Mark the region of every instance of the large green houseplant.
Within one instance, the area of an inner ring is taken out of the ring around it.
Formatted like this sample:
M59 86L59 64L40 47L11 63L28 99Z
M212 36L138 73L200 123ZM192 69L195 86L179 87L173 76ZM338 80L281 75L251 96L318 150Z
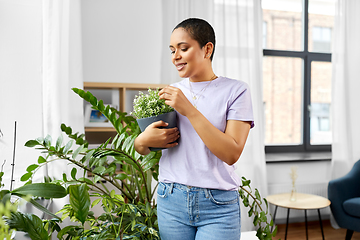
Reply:
M135 118L108 106L106 106L89 92L74 87L73 91L91 104L93 108L100 111L113 125L117 133L115 137L108 140L95 149L89 149L83 134L73 133L71 127L62 124L61 129L71 140L66 143L61 135L53 144L51 136L30 140L25 145L29 147L35 147L45 154L39 157L38 164L32 165L22 177L22 181L27 181L27 185L33 184L31 180L34 173L47 164L53 161L66 161L74 166L70 174L64 174L62 179L53 180L53 183L66 187L70 202L57 213L62 214L62 219L69 217L74 224L60 228L56 219L43 220L37 227L47 232L50 237L56 230L58 239L159 239L156 211L156 204L153 198L156 186L151 186L152 179L158 180L158 162L161 156L161 151L153 151L144 157L134 150L134 140L140 133L140 129ZM274 224L268 218L268 206L266 199L262 198L257 190L252 191L250 187L250 180L243 178L243 185L239 190L243 204L249 208L248 215L253 218L254 225L258 228L257 235L259 239L272 239L275 233L269 229ZM9 219L9 227L19 229L22 220L15 217ZM95 216L90 207L100 204L103 210L101 216Z

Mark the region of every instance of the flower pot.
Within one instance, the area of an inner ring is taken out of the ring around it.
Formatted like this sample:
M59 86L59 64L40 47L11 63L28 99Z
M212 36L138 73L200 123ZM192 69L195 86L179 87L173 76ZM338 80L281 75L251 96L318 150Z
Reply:
M142 132L146 129L147 126L154 122L160 121L161 120L169 124L168 125L167 127L160 127L163 128L172 128L177 127L177 115L175 111L174 111L163 114L159 114L161 115L145 118L137 119L137 122ZM156 148L150 147L151 152L152 151L156 151L161 150L166 148Z

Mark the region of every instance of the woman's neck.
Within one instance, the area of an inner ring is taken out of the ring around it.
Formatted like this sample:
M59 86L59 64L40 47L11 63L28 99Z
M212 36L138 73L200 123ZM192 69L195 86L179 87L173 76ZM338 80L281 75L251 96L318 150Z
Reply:
M216 74L212 71L209 71L204 74L197 76L193 76L188 79L192 82L200 82L211 81L217 78Z

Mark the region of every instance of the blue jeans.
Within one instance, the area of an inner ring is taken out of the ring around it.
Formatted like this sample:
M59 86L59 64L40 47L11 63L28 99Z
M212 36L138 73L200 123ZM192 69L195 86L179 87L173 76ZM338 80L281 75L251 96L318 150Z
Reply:
M240 199L238 191L229 191L209 189L188 186L171 182L171 184L160 182L157 191L157 207L158 221L161 239L166 240L239 240L241 232Z

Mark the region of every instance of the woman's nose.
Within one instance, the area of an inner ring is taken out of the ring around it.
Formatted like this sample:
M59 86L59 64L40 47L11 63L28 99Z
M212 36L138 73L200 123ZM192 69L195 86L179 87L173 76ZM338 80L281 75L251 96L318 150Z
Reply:
M173 59L176 60L180 59L181 58L181 54L180 56L179 51L175 51L173 55Z

